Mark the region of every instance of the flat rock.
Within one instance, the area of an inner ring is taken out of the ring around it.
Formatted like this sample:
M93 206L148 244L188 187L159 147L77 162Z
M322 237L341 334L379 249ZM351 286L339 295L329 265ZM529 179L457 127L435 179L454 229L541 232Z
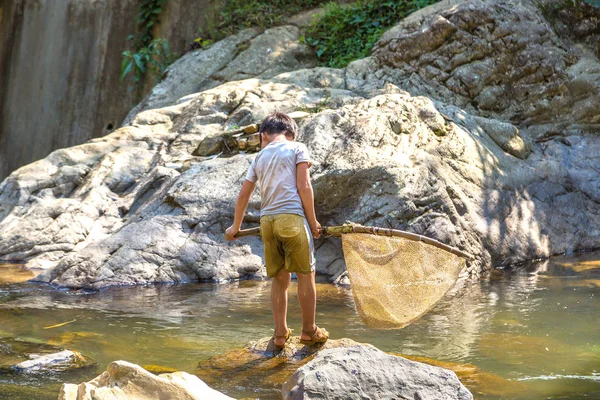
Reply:
M13 338L2 338L0 341L0 371L33 374L51 372L65 372L93 366L95 362L89 358L75 351L68 350L44 343L39 343Z
M17 364L13 366L13 369L18 372L22 372L26 373L37 372L45 370L68 369L78 362L81 356L77 353L69 350L64 350L59 352L50 354L42 355Z
M248 389L265 390L269 389L275 393L279 393L282 385L297 369L306 363L322 350L351 346L361 345L350 339L329 340L324 344L316 344L309 346L301 345L299 336L291 336L282 352L274 349L272 338L263 338L257 341L249 343L246 347L232 350L224 354L212 357L205 361L200 362L195 372L202 380L214 386L231 388L238 387L243 387Z
M389 355L375 348L364 346L354 346L342 348L323 350L317 354L313 360L297 370L282 387L283 399L344 399L416 398L425 400L454 399L466 400L474 398L460 382L454 372L444 369L412 361L401 357Z

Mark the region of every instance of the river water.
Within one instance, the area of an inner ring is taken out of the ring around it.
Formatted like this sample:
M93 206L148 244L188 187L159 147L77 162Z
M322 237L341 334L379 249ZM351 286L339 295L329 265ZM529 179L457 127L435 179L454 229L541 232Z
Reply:
M386 331L370 329L361 322L355 310L350 290L326 284L318 284L318 323L326 327L334 338L346 337L361 342L370 343L384 351L424 357L446 362L449 367L465 372L458 374L477 399L583 399L600 398L600 302L600 252L562 257L510 271L495 271L489 280L461 284L424 317L402 330ZM272 335L268 282L248 281L217 285L213 284L162 285L138 287L115 287L97 292L58 290L45 285L26 283L30 273L17 266L0 265L0 337L9 337L47 343L79 351L97 361L97 366L79 372L40 376L0 373L0 399L56 399L61 383L67 381L78 383L95 377L113 360L123 359L141 365L155 365L195 373L198 363L243 346L249 341ZM278 399L280 385L252 379L251 373L243 385L230 386L226 375L210 385L237 398ZM288 317L290 326L298 332L300 328L299 309L292 284Z

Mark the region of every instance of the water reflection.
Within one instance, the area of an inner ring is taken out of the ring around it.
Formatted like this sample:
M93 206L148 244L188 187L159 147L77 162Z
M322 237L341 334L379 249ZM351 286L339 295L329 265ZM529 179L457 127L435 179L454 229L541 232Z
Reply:
M385 351L420 356L443 361L465 371L461 378L476 394L476 398L492 399L511 398L592 398L600 395L600 355L597 293L600 281L600 253L592 253L573 258L560 258L511 271L495 272L488 281L462 282L427 315L402 330L380 331L364 326L356 313L350 290L323 284L318 285L318 322L327 328L334 338L348 337L359 342L368 342ZM268 282L245 281L222 285L200 284L117 287L97 292L55 290L47 286L30 284L12 278L24 272L0 266L0 295L0 335L35 340L80 351L98 361L98 369L72 379L78 381L92 378L115 359L125 359L134 363L194 372L198 362L243 346L249 341L272 335ZM43 398L56 398L57 382L67 380L64 376L33 381L0 376L0 398L32 398L15 394L15 387L25 385L30 392L36 387L47 388ZM217 381L216 387L227 391L235 397L258 396L264 399L279 397L272 387L234 388L220 387ZM300 329L300 314L295 292L297 286L291 285L289 323L293 328ZM73 320L70 324L48 329L43 328Z

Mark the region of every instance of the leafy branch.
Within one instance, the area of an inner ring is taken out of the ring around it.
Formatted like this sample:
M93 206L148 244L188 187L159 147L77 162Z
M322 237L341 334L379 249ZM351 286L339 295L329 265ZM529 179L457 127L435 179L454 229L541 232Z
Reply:
M137 16L138 32L138 36L130 35L128 39L134 43L134 50L127 50L122 53L123 58L121 66L121 80L124 80L128 75L132 74L134 84L140 84L143 78L148 73L158 81L163 75L166 69L176 58L176 54L169 51L169 46L166 39L154 38L152 32L156 24L159 24L159 15L163 10L163 6L167 0L139 0L139 11Z
M136 52L126 51L122 53L123 57L121 68L121 80L131 73L133 73L133 79L134 83L138 84L147 72L156 79L160 79L163 75L167 68L176 58L176 54L169 51L168 43L166 39L153 39L147 46L142 48Z

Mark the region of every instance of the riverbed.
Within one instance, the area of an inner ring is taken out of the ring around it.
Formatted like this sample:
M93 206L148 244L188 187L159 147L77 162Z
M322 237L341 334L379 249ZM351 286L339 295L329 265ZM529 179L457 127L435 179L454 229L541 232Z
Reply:
M384 351L422 357L444 362L450 367L463 372L459 377L478 399L581 399L600 398L600 325L598 321L600 284L600 251L567 257L560 257L508 271L494 271L489 279L461 283L424 317L404 329L389 331L370 329L362 323L356 312L350 289L324 283L318 284L318 323L330 331L332 338L347 337L359 342L369 343ZM195 372L199 363L245 345L250 341L272 335L269 299L269 282L243 281L226 284L159 285L136 287L113 287L102 291L64 290L27 282L32 274L17 265L0 265L0 336L43 342L78 351L96 360L98 366L77 372L38 376L32 375L0 374L0 399L56 399L61 383L89 380L102 372L111 361L122 359L141 365ZM280 385L253 378L251 370L243 385L231 386L226 378L211 385L235 398L281 399ZM290 292L289 325L300 332L300 315L293 282Z

